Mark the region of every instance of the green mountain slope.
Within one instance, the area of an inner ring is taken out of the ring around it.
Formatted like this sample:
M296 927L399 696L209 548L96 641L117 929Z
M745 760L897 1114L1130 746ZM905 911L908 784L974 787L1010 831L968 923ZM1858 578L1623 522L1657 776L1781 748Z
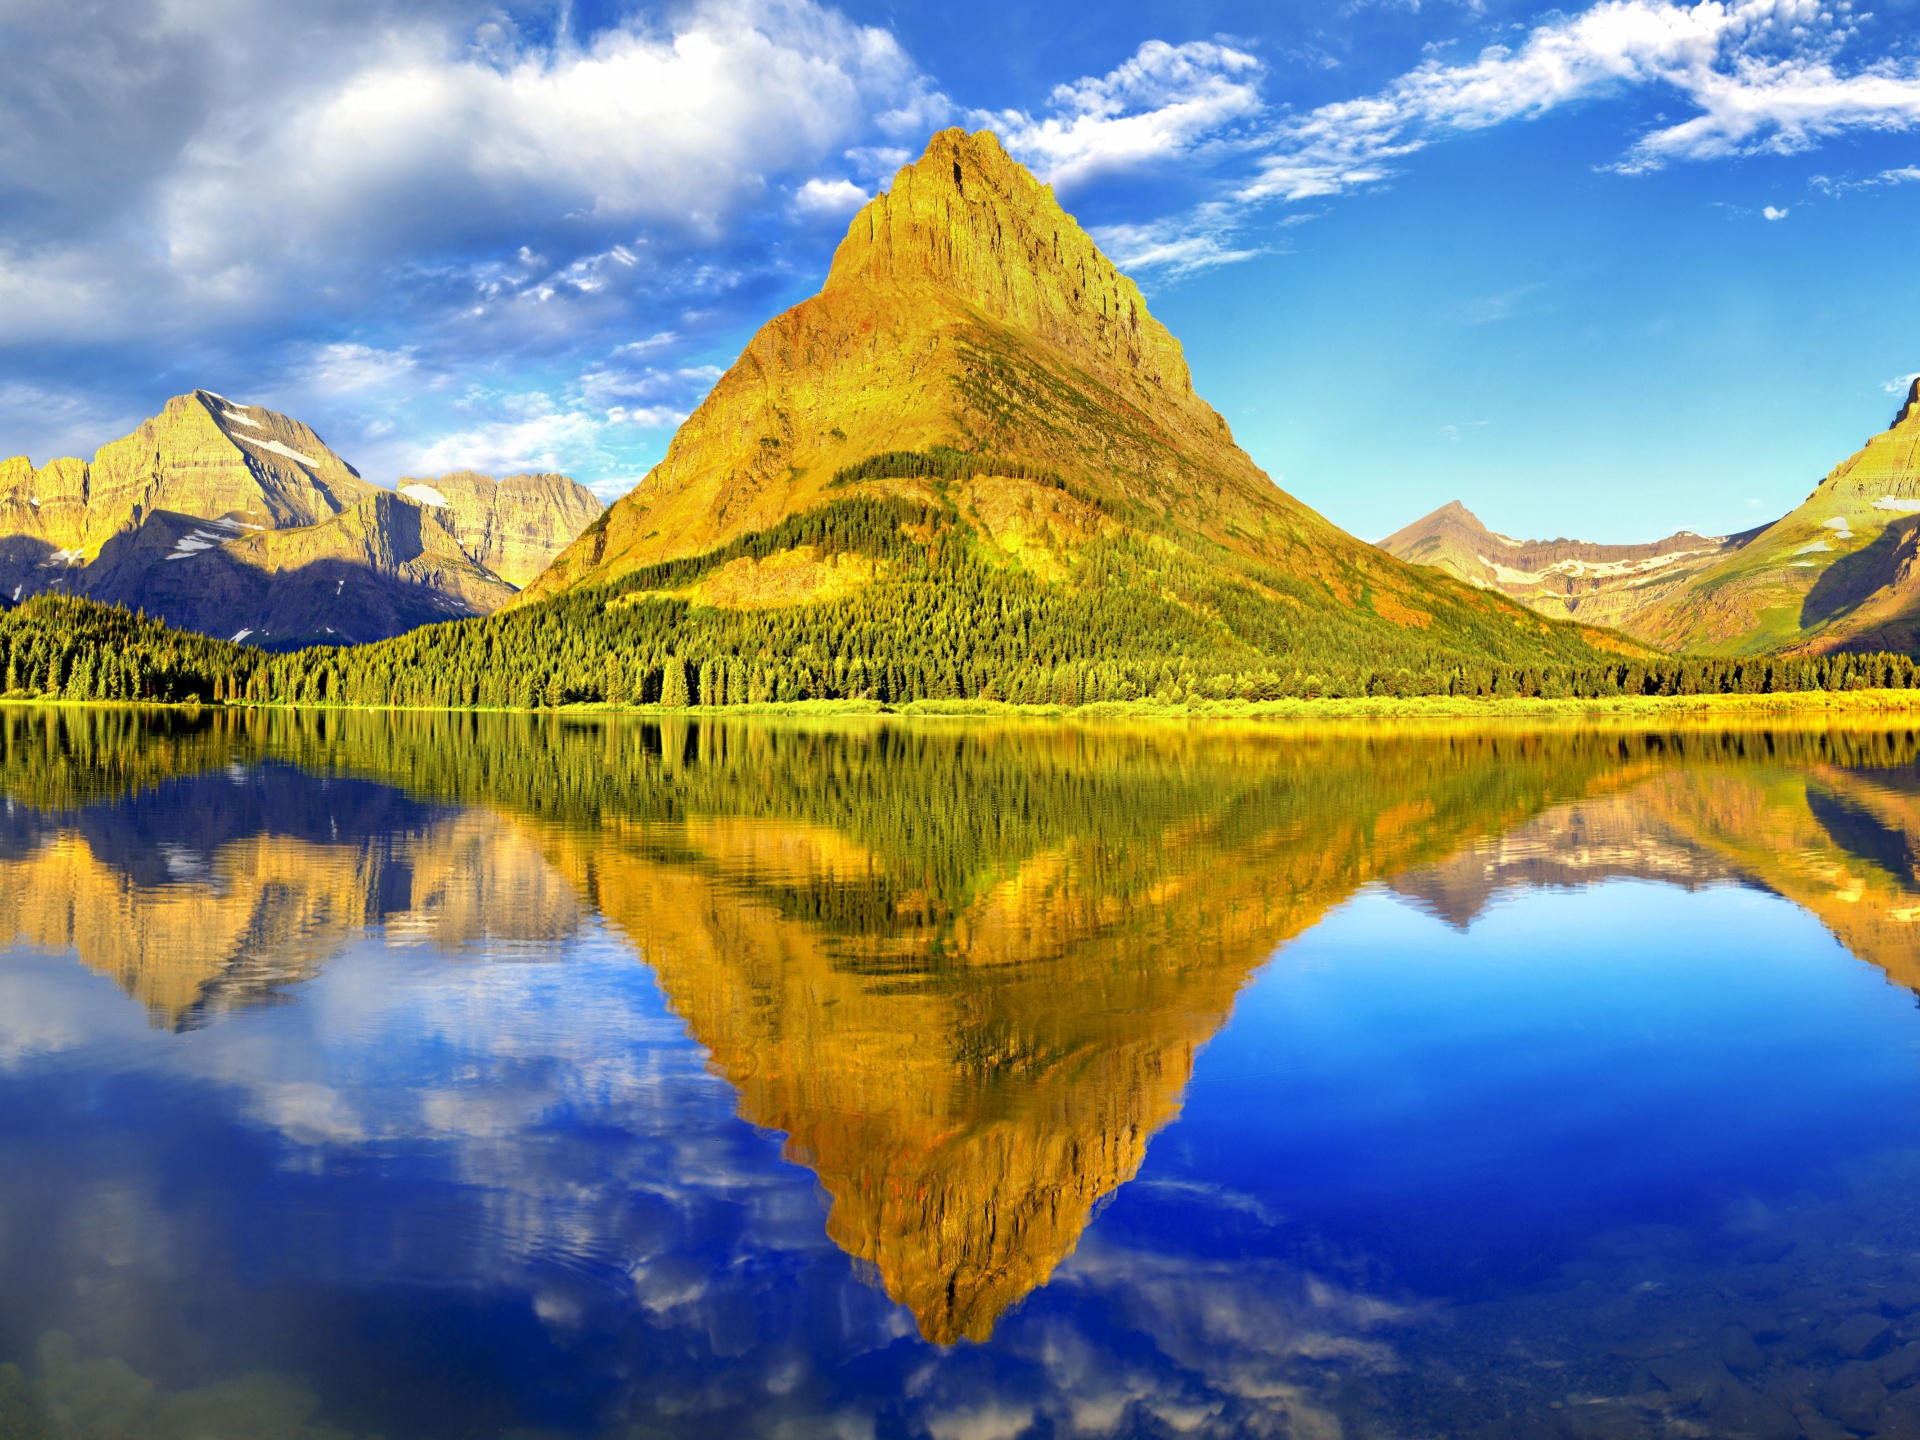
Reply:
M1913 572L1920 527L1920 381L1916 381L1891 426L1834 469L1799 507L1659 603L1626 622L1629 632L1663 647L1721 654L1920 650L1920 576Z

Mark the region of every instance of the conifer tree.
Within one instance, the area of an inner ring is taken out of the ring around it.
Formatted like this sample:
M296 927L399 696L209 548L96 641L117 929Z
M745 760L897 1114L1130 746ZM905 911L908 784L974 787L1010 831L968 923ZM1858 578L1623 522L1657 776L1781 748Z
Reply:
M664 668L660 701L661 705L670 708L684 708L691 704L686 667L678 656L667 656Z

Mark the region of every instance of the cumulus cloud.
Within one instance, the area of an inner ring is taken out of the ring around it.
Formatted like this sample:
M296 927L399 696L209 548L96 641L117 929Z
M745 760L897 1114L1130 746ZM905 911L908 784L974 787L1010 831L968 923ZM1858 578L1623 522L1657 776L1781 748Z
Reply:
M1790 210L1783 208L1778 208L1771 205L1763 207L1762 215L1768 221L1778 221L1787 218Z
M865 190L847 179L826 180L819 178L808 179L795 193L795 207L805 214L836 217L850 214L857 210L871 198Z
M807 163L863 131L876 103L909 90L914 68L892 36L801 0L705 0L666 32L635 22L604 32L583 47L520 48L495 63L451 52L445 33L401 34L370 62L265 128L210 128L196 137L164 199L167 246L174 265L203 276L251 265L257 255L324 242L333 247L467 243L486 233L521 229L529 212L714 233L763 186L765 174Z

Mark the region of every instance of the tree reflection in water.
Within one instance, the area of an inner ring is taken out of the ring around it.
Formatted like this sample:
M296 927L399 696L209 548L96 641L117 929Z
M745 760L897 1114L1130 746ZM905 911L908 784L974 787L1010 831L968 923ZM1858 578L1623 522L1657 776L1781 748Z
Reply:
M1363 729L581 721L538 717L0 710L0 930L39 952L70 952L140 1002L161 1039L237 1011L300 998L325 977L391 993L330 1032L336 1014L280 1023L334 1063L266 1061L217 1036L188 1068L194 1083L232 1086L242 1113L328 1169L392 1147L437 1147L436 1173L484 1214L459 1235L411 1236L404 1193L355 1206L353 1225L295 1264L307 1285L405 1272L532 1285L545 1333L605 1351L633 1303L653 1327L701 1337L695 1360L624 1359L693 1431L798 1407L823 1424L873 1411L821 1375L899 1346L898 1314L820 1273L820 1230L788 1178L745 1159L715 1106L770 1132L826 1194L825 1237L904 1308L926 1342L989 1341L1007 1310L1050 1281L1150 1341L1151 1362L1114 1338L1034 1314L1000 1347L949 1351L922 1380L916 1413L1011 1434L1034 1417L1120 1434L1129 1426L1334 1428L1353 1405L1436 1408L1406 1388L1408 1337L1432 1332L1433 1302L1336 1265L1205 1259L1085 1233L1090 1215L1139 1172L1151 1138L1178 1115L1199 1052L1268 957L1368 887L1385 887L1461 929L1513 894L1625 878L1768 891L1792 901L1897 984L1920 989L1920 784L1907 731ZM644 1058L663 1041L612 971L636 954L724 1090ZM1777 1426L1788 1403L1732 1378L1673 1405L1608 1400L1635 1424L1693 1423L1729 1403ZM30 1031L58 1006L16 987L1 1045L14 1068L46 1048ZM58 1409L82 1362L52 1338L34 1404ZM1161 1198L1282 1225L1253 1198L1202 1189ZM448 959L570 963L454 985ZM1652 1372L1617 1377L1620 1395L1681 1394ZM582 1144L571 1126L612 1117L618 1144ZM602 1356L595 1424L620 1409ZM141 1314L170 1305L164 1279L148 1276ZM460 1084L422 1057L461 1056ZM619 1275L626 1299L581 1277Z

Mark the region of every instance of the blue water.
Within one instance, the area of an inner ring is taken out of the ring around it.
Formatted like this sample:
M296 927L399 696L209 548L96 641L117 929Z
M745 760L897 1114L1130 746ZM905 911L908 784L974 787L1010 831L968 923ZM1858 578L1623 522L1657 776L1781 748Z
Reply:
M1920 1010L1878 964L1755 873L1686 887L1622 873L1591 884L1506 885L1464 925L1373 879L1356 885L1252 967L1133 1178L1112 1188L1046 1281L998 1315L989 1339L938 1345L828 1233L829 1196L782 1135L741 1118L740 1094L657 981L633 926L609 921L610 867L589 885L561 842L513 812L261 759L87 805L16 807L16 940L0 953L0 1436L832 1436L1902 1434L1901 1348L1920 1335ZM19 903L65 872L48 857L81 851L111 884L74 885L74 906L118 896L133 925L181 897L258 907L236 953L305 956L188 1007L154 999L225 919L200 920L117 972L69 914L73 944L43 944ZM273 898L344 855L355 918L316 903L285 923ZM255 893L242 882L260 844L301 856ZM1871 1369L1871 1404L1834 1398Z

